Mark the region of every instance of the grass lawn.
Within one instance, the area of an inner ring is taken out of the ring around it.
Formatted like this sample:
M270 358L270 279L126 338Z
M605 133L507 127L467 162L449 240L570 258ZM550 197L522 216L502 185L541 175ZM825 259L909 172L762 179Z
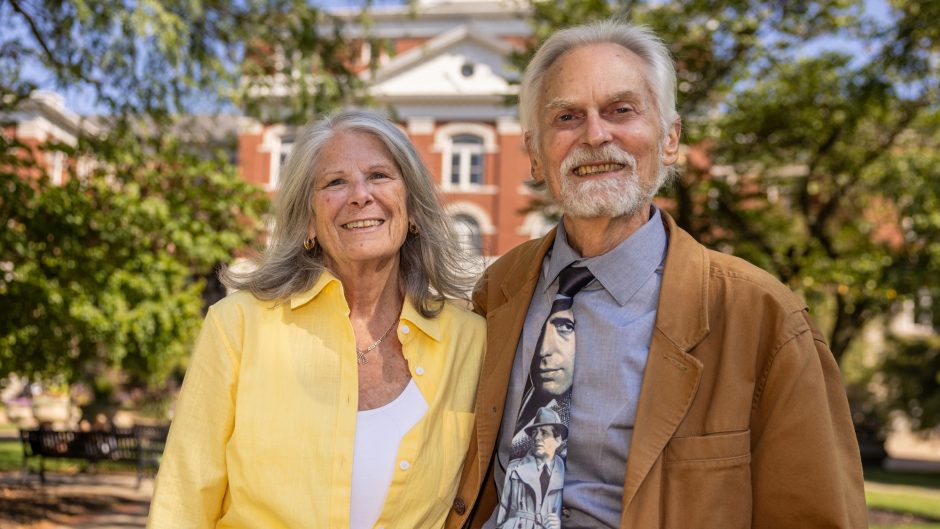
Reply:
M940 474L893 472L877 469L865 468L866 488L866 502L870 508L928 519L934 521L929 523L921 523L885 525L872 524L870 529L940 529Z

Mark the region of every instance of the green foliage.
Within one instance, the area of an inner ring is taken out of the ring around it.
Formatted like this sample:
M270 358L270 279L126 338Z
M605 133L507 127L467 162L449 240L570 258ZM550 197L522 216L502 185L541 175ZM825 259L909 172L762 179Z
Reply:
M891 471L878 467L863 467L864 477L866 482L883 484L888 485L898 485L925 489L924 492L932 492L936 494L940 494L940 473L920 472L903 472Z
M883 417L897 410L903 413L910 419L912 428L916 430L926 430L940 426L940 337L930 336L917 338L890 336L888 347L890 353L882 360L875 375L875 379L886 392L886 398L880 402L879 410Z
M38 82L86 94L110 115L102 137L80 138L77 145L43 145L37 153L5 132L0 135L0 301L0 375L12 372L40 378L63 373L68 381L87 380L112 369L124 370L136 381L157 383L185 358L201 318L205 277L259 239L268 197L242 181L224 154L176 139L172 116L198 109L227 110L237 106L261 120L298 123L360 97L361 80L351 69L354 44L340 38L341 25L306 0L186 1L7 1L0 5L0 120L10 119ZM59 150L72 162L65 185L52 185L36 158ZM373 58L379 57L378 41L373 41Z
M5 229L0 232L0 299L5 315L0 321L0 372L41 378L59 374L74 382L106 367L120 367L142 381L159 381L186 356L201 320L203 280L219 262L228 262L235 250L248 246L259 234L267 197L242 180L223 158L201 158L167 137L147 140L117 131L105 140L89 140L75 150L57 146L74 157L93 159L96 167L89 175L78 176L74 171L63 185L52 185L45 175L37 179L23 178L22 172L0 170L0 218L5 219ZM21 148L4 151L5 160L26 157Z

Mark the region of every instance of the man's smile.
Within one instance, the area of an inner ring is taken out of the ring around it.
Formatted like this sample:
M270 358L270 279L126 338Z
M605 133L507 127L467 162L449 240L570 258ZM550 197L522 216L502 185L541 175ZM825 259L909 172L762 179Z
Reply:
M618 171L624 168L625 164L613 163L601 163L603 164L583 165L578 167L573 170L573 173L578 176L585 176L594 174Z

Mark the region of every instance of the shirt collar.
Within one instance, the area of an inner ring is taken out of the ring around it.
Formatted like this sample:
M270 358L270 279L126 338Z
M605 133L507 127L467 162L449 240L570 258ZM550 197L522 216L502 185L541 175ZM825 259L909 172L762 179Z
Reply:
M402 307L401 320L406 321L416 327L422 332L438 342L442 341L442 333L439 318L428 318L424 316L417 310L409 296L406 296ZM311 288L306 291L292 295L290 299L290 308L294 310L308 303L321 294L329 285L334 284L338 289L338 294L342 296L342 283L332 274L325 269Z
M439 343L442 339L442 334L440 322L440 318L428 318L422 315L413 304L409 296L406 296L403 306L400 320L409 322L418 328L422 332Z
M661 265L665 256L667 243L667 236L659 209L651 205L652 214L647 222L613 249L604 254L589 258L583 258L568 244L563 222L559 222L545 277L546 289L552 284L563 269L573 263L587 267L604 288L613 296L619 305L623 306Z
M327 270L323 270L320 274L317 280L311 288L303 292L293 294L290 298L290 308L293 310L306 304L319 295L327 285L334 283L339 287L342 292L342 284L336 277Z

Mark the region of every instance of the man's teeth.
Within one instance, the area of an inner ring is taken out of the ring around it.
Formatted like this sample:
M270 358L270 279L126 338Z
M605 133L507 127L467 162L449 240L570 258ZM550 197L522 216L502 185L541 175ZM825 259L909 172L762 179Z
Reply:
M344 228L352 229L359 228L363 228L381 225L383 221L374 219L372 220L368 220L354 221L343 225Z
M574 172L577 176L583 176L591 174L614 171L622 169L625 166L621 164L608 163L608 164L593 165L581 166L575 169Z

